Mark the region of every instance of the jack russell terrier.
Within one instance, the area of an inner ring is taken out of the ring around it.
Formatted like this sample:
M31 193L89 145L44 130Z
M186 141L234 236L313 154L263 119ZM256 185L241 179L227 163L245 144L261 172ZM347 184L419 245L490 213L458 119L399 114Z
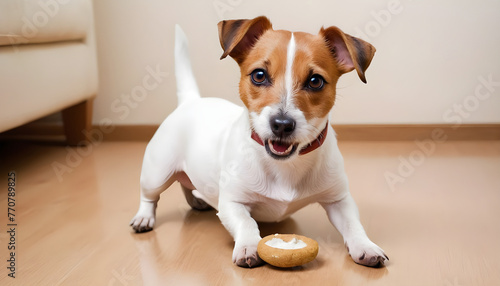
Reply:
M234 238L233 263L243 267L252 267L263 264L257 253L257 246L261 238L257 222L280 222L298 210L316 201L324 208L331 222L342 235L349 254L356 263L368 266L382 265L387 258L383 250L368 238L360 221L357 207L350 193L341 155L334 132L329 123L329 113L335 102L337 81L342 74L355 70L362 81L366 83L365 74L376 49L367 42L344 33L336 27L322 28L317 35L273 29L267 17L251 19L222 21L218 23L219 37L223 52L221 59L230 56L238 63L241 71L239 91L244 108L219 98L201 98L192 70L188 54L186 37L180 27L176 26L175 69L179 106L160 126L146 148L140 180L141 198L139 209L130 224L137 233L151 230L155 223L155 213L160 194L175 181L180 182L188 203L192 208L200 210L214 207L223 225Z

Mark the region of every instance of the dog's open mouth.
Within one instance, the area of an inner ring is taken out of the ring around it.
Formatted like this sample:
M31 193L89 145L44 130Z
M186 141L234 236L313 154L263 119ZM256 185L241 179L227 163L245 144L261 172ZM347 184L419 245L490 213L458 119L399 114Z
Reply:
M298 144L294 144L281 141L269 139L265 141L265 148L269 155L276 159L285 159L289 157L297 150Z

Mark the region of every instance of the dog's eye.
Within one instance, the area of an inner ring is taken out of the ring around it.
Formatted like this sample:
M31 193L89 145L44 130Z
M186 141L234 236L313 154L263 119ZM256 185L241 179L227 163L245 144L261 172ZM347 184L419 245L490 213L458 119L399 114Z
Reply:
M266 72L262 69L255 69L251 74L251 78L252 82L256 85L262 85L267 83L268 81Z
M307 87L311 89L312 90L317 91L322 89L324 85L324 81L323 77L317 74L313 74L309 79Z

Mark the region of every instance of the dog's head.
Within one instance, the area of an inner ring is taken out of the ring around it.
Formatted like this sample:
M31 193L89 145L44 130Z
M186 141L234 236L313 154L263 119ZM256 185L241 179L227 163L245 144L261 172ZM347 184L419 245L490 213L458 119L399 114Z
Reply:
M220 42L224 52L221 59L229 55L240 65L241 77L239 88L241 98L248 110L254 139L264 145L270 156L276 159L287 159L299 153L312 142L320 139L328 121L328 115L335 102L337 81L341 75L355 69L362 81L366 83L365 74L375 52L375 48L367 42L344 33L336 27L322 28L317 35L300 32L292 32L280 30L273 30L270 22L265 16L249 20L228 20L219 22L218 26Z

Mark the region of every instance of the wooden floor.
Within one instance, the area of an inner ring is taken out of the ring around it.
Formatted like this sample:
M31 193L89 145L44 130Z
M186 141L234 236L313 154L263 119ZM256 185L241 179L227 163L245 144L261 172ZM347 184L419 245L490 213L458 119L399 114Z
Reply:
M147 143L107 142L77 150L54 144L9 142L1 143L0 160L0 285L385 285L438 285L443 286L500 285L500 141L428 143L421 148L413 142L340 142L350 180L351 191L359 206L362 221L370 238L384 249L391 260L382 268L368 268L356 264L350 259L339 234L329 223L323 210L317 205L310 205L282 223L261 225L261 235L276 233L297 233L316 239L321 247L317 259L302 267L284 270L267 265L254 269L245 269L234 266L231 261L232 239L219 222L214 211L200 212L190 210L177 184L163 194L159 204L157 226L153 232L134 234L127 224L137 210L139 195L138 185L142 156ZM15 279L8 276L10 230L7 219L7 178L10 171L16 172L15 221Z

